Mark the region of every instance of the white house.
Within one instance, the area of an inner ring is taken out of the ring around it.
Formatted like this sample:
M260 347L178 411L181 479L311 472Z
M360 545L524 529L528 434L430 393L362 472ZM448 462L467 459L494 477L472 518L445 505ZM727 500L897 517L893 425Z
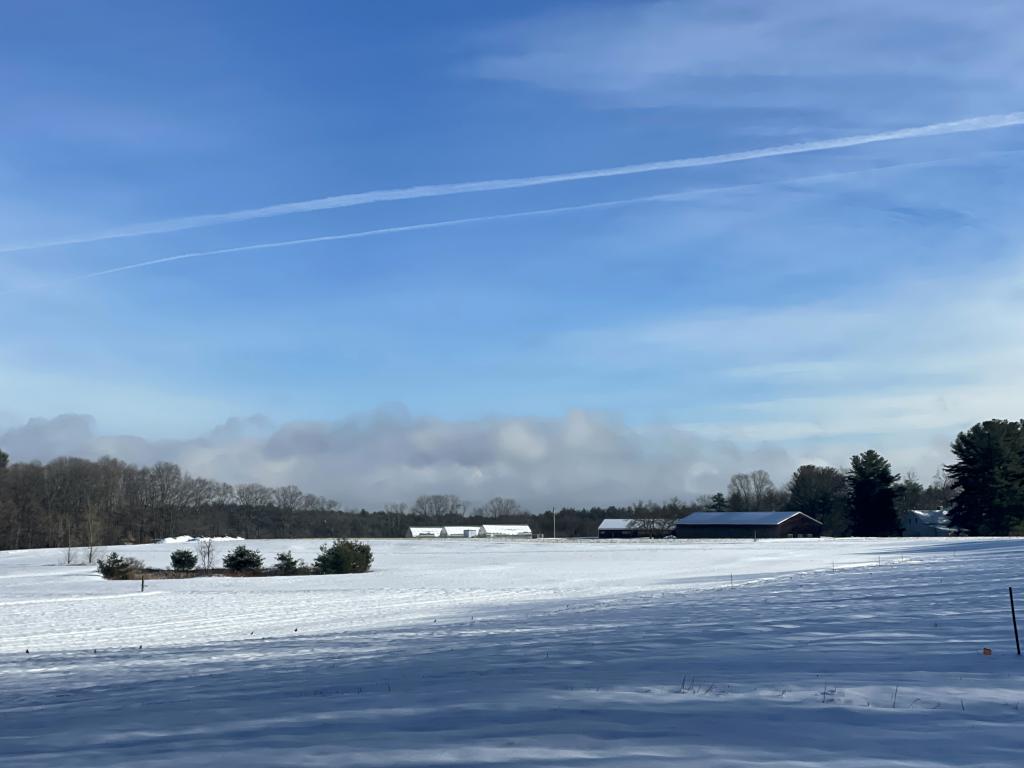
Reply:
M947 511L942 509L932 510L910 510L900 515L900 521L904 529L903 536L948 536L952 534Z
M410 527L407 536L413 538L440 538L443 534L443 528L439 527Z
M448 525L442 528L441 537L467 538L478 537L480 530L479 526L470 526Z
M532 538L533 534L532 529L527 525L506 525L486 524L479 527L479 531L478 535L482 537L501 537Z

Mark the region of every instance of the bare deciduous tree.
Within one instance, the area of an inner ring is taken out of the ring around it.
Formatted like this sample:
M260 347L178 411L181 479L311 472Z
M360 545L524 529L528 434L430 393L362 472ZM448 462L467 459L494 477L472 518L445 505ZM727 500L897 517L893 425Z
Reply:
M436 494L434 495L423 495L417 498L411 510L413 514L436 518L463 514L466 506L457 496L449 494Z
M475 514L487 517L495 518L506 517L514 517L524 514L524 511L514 499L503 497L494 497L480 507L474 510Z
M640 500L629 507L630 516L633 521L631 525L643 535L652 536L665 535L674 528L675 522L681 513L682 504L678 499L674 499L667 504L660 505L653 502Z
M756 470L748 474L734 474L730 480L727 490L729 508L736 511L750 511L773 510L785 505L787 495L777 490L769 474L763 470Z
M195 550L197 555L199 569L206 571L210 571L214 566L216 554L216 543L209 537L198 539L195 543Z

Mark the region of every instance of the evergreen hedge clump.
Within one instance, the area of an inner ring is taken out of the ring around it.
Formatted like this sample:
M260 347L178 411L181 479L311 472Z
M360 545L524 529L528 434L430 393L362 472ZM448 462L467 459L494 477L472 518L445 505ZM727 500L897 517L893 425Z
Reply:
M298 574L300 570L304 568L302 561L295 558L290 551L280 552L276 557L276 564L274 568L277 573L284 575L293 575Z
M105 558L97 561L97 566L99 573L106 579L117 580L126 580L132 578L135 571L141 570L145 567L143 563L136 558L128 557L120 557L116 552L112 552Z
M179 572L190 571L197 565L198 559L197 555L190 550L180 549L171 553L170 560L172 569Z
M239 545L223 558L223 567L233 572L250 571L255 571L261 569L263 565L263 557L258 551L247 548L243 545Z
M332 544L323 544L320 549L320 554L313 563L318 571L325 574L365 573L370 569L373 559L372 550L368 544L341 539L336 539Z

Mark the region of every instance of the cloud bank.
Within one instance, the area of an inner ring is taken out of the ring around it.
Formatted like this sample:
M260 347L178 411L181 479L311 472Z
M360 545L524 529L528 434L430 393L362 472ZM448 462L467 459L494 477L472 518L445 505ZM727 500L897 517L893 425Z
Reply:
M47 460L66 454L92 458L110 455L141 465L163 460L176 462L191 472L231 483L297 484L305 490L338 499L346 508L377 508L389 502L410 501L421 493L455 493L475 503L499 495L515 497L530 509L541 510L553 504L576 505L628 503L639 498L685 497L721 489L732 472L764 467L783 482L799 459L780 447L767 444L746 447L670 427L635 428L599 414L573 410L560 419L495 419L451 421L414 417L399 408L338 421L295 422L273 427L262 418L232 419L213 430L187 440L149 440L138 436L101 434L93 417L72 413L50 419L36 418L0 434L0 444L16 461Z

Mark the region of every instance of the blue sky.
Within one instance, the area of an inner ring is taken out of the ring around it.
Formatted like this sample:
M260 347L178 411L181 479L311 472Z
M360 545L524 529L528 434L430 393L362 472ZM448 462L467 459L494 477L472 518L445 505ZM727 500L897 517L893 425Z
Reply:
M673 170L373 203L185 227L182 219L378 190L558 174L799 144L1017 112L1024 109L1024 55L1015 39L1024 11L1013 2L851 2L834 9L810 2L473 3L12 3L0 30L0 323L0 443L18 458L112 451L138 462L168 457L227 480L299 481L352 503L383 503L438 489L480 498L500 491L534 503L610 501L713 490L733 472L767 467L779 482L800 461L838 462L870 446L887 452L899 469L930 477L957 430L985 417L1020 417L1022 260L1019 202L1024 126L981 129ZM84 275L177 255L468 218L484 219L459 225L192 258L84 279ZM152 222L175 222L167 231L99 240ZM528 217L486 218L566 207L578 209Z

